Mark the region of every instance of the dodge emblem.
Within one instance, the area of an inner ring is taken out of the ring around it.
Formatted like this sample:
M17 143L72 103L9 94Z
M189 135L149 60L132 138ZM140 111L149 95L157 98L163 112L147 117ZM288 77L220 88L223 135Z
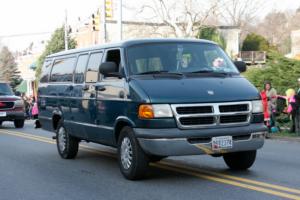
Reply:
M210 95L214 95L214 91L210 90L209 90L206 92Z

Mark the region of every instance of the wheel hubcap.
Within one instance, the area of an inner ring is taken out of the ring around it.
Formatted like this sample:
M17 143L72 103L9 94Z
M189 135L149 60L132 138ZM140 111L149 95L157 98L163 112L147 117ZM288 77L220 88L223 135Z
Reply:
M131 167L132 159L132 147L130 139L127 137L125 137L122 142L121 145L121 162L123 166L125 169L129 169Z
M64 128L62 127L61 127L58 132L58 144L61 152L64 152L66 148L66 132Z

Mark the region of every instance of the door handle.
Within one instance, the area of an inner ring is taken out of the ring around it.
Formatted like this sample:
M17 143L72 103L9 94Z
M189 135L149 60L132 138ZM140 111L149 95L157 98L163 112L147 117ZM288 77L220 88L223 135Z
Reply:
M83 90L85 91L89 89L89 86L87 85L83 85L82 90Z
M98 85L94 88L98 91L105 91L106 90L105 86L101 85Z

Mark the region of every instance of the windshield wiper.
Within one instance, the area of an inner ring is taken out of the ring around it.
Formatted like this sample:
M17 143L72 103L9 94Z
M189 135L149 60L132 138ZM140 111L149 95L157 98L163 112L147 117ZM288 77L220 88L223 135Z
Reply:
M155 74L163 74L174 75L178 75L182 76L184 74L177 72L172 72L165 70L160 70L162 71L157 70L155 71L149 71L137 74L135 75L140 75Z
M188 73L195 74L206 74L204 73L213 74L228 75L232 75L233 73L221 71L217 72L219 71L209 70L201 70L197 71L191 72Z
M189 72L190 73L215 73L215 71L211 70L201 70L197 71Z
M6 93L0 92L0 95L8 95L10 94Z

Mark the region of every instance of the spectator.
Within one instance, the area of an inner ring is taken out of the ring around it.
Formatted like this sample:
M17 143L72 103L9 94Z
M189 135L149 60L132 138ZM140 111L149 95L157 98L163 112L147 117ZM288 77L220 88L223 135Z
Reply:
M21 96L24 103L24 105L26 117L27 118L31 117L30 116L30 107L29 100L25 93L21 93L23 94Z
M265 90L268 102L268 108L270 119L270 127L276 126L275 125L275 120L277 105L276 106L277 96L277 92L272 86L270 82L266 82L264 87L264 91Z
M298 83L299 89L298 87L297 95L300 96L300 78L298 78Z
M291 117L292 123L290 129L290 131L291 133L295 132L295 119L296 115L295 108L295 101L296 103L295 96L295 90L293 89L288 89L286 92L287 104L288 102L287 112Z
M268 108L268 103L266 93L266 91L264 90L260 92L261 97L263 106L264 120L265 125L269 127L269 122L270 120Z

